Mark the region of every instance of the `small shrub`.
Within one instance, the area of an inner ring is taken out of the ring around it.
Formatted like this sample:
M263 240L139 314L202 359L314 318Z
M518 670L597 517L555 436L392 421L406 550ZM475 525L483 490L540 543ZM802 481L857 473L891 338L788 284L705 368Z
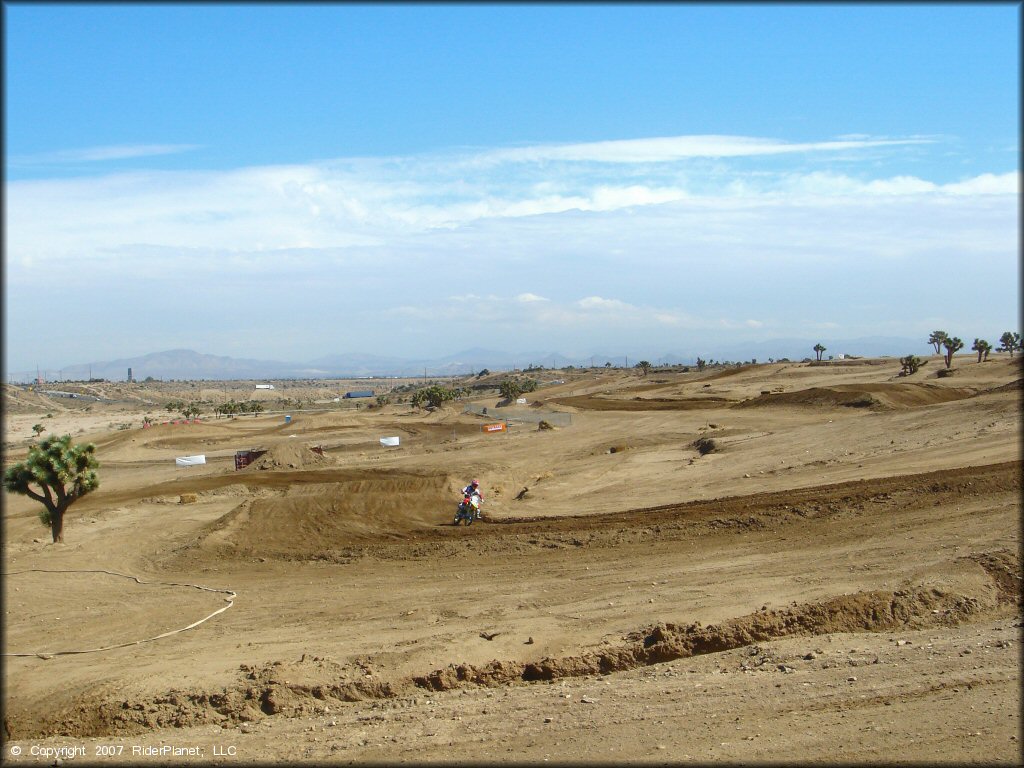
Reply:
M719 447L715 440L711 438L703 437L698 439L691 444L693 448L695 448L701 456L715 452L719 449Z

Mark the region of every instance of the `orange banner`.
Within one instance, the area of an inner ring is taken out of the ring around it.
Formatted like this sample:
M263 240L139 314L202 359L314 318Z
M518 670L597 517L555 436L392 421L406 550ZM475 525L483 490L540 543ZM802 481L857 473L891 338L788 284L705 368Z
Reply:
M502 432L507 430L507 425L504 423L495 423L493 424L488 424L483 426L483 432Z

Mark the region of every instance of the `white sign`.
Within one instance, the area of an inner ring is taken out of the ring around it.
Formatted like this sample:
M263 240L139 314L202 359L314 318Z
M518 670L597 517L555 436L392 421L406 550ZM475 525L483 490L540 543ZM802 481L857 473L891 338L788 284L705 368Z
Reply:
M205 455L195 455L193 456L176 457L175 461L177 466L185 466L202 465L206 463L206 459Z
M393 437L386 437L380 438L380 443L382 446L389 447L399 446L400 442L400 439L397 435Z

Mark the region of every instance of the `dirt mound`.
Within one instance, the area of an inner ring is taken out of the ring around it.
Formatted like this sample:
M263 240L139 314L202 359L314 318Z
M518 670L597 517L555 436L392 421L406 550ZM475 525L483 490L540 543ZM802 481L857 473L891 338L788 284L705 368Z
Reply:
M312 450L309 446L293 441L288 441L276 445L254 462L244 469L248 471L257 470L301 469L328 466L332 463L328 458Z
M345 666L322 658L304 655L300 660L289 662L278 661L258 666L239 665L239 682L212 692L198 689L174 689L148 700L119 700L103 702L99 706L81 705L63 715L58 724L44 728L43 732L72 733L84 736L126 735L143 733L156 728L193 726L214 723L226 725L260 720L269 715L298 716L325 712L327 703L350 702L394 697L398 693L392 685L369 674L366 667L357 662Z
M929 384L903 383L866 383L811 388L790 392L764 394L740 403L735 407L756 407L782 405L802 405L836 407L863 407L879 409L908 408L949 402L976 396L978 391L968 388L955 388Z
M1024 389L1024 378L1018 378L1016 380L1003 385L985 390L985 394L993 393L1014 392L1018 392Z
M212 524L197 539L198 548L219 557L269 557L288 560L337 559L353 554L349 549L375 542L402 540L450 521L450 508L454 508L451 479L444 475L421 475L382 471L333 482L313 483L290 489L285 494L247 500Z
M955 625L1004 610L1007 603L1016 604L1016 595L1007 595L1014 581L1020 579L1020 564L1010 553L1000 553L998 569L1009 574L1010 580L994 578L995 589L975 595L965 595L924 587L891 591L862 592L780 610L764 610L716 625L703 627L698 623L688 625L662 624L627 638L628 642L575 656L543 659L537 662L494 661L482 666L464 664L450 666L413 679L418 687L441 691L468 685L492 687L516 682L549 681L570 677L606 674L703 654L719 652L793 635L820 635L838 632L873 632Z

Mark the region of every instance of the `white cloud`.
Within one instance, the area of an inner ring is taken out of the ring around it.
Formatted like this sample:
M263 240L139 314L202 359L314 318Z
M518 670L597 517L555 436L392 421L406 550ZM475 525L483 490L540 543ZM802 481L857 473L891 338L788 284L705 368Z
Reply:
M310 333L309 327L333 329L363 317L365 344L417 338L414 355L427 343L449 349L446 340L465 333L469 342L505 335L513 348L529 338L540 344L591 346L587 339L628 344L630 338L670 340L720 327L731 333L804 333L808 315L844 325L893 322L883 311L866 318L849 307L881 306L894 316L915 318L933 313L934 294L889 296L901 279L915 281L971 263L972 279L943 299L950 315L990 312L1009 302L1016 317L1016 263L1019 246L1019 173L986 173L944 184L905 172L879 172L873 164L817 167L804 156L796 166L751 167L740 162L690 166L677 160L725 151L786 154L798 147L878 147L882 140L855 139L799 145L739 137L682 137L641 142L602 142L569 152L542 147L510 164L492 160L503 152L244 168L222 172L135 172L88 178L6 182L8 338L28 348L34 332L32 303L19 297L38 296L91 316L97 333L116 338L130 330L115 311L124 296L146 295L144 311L153 315L152 333L160 318L195 317L199 333L260 306L267 318L266 338ZM472 304L473 321L469 330L461 304Z
M997 175L988 173L959 182L942 185L941 190L947 193L961 195L1017 195L1021 192L1020 176L1019 172L1011 172Z
M607 299L597 296L592 296L581 299L576 302L577 306L584 309L613 310L632 309L625 303L615 299Z

